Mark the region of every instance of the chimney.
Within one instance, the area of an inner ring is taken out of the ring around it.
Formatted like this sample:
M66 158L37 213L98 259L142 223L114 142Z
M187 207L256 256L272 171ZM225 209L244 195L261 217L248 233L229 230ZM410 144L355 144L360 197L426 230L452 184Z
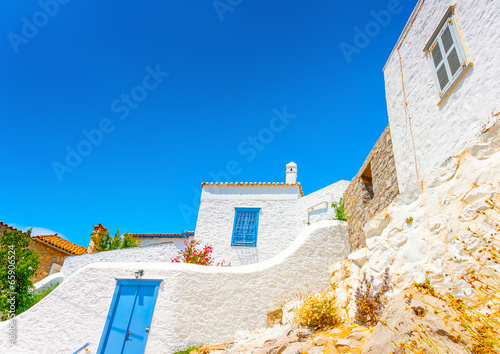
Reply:
M297 183L297 165L293 162L291 162L286 165L286 184L293 184Z

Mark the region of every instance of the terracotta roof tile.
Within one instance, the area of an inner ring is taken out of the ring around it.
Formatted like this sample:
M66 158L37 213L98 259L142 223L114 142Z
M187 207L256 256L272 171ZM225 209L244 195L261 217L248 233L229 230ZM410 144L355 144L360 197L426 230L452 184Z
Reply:
M20 231L24 233L22 230L19 230L11 226L0 221L0 225L2 225L7 228L12 229L10 230Z
M56 234L57 235L47 235L33 236L32 239L39 240L50 245L72 254L75 255L87 254L87 250L85 247L81 246L64 239L65 238L60 237Z
M283 186L287 187L292 186L297 186L299 189L301 196L303 196L303 191L300 183L298 182L293 184L289 184L281 182L231 182L221 183L215 182L217 183L209 182L203 182L201 187L206 186L217 186L221 187L230 186Z

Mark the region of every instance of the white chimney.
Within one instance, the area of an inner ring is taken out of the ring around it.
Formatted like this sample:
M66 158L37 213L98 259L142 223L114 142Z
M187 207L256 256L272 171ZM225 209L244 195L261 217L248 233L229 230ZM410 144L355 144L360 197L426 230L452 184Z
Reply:
M293 162L291 162L286 165L286 184L293 184L297 183L297 165Z

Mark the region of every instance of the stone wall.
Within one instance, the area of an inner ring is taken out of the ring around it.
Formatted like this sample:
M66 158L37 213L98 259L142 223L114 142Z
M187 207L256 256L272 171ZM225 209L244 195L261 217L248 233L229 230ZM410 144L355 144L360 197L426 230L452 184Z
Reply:
M352 252L366 245L366 239L363 228L367 221L392 202L399 192L390 129L388 125L378 140L357 174L351 181L345 193L345 212L349 216L347 220L349 228L351 252Z
M40 264L37 270L35 277L31 279L34 283L44 278L49 275L50 268L54 263L58 264L62 266L66 257L70 255L69 254L58 250L54 248L32 239L30 242L29 248L34 250L39 256Z
M45 245L31 238L29 248L34 250L38 255L39 261L40 259L40 264L35 275L31 280L33 283L37 282L46 277L49 273L51 265L55 263L62 265L64 262L65 257L69 255L69 254ZM2 235L4 231L11 231L15 229L7 225L0 222L0 235Z

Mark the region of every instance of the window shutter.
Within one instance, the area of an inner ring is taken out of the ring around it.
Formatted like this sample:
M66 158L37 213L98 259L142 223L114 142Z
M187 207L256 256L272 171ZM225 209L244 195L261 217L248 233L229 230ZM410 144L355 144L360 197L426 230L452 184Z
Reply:
M233 229L232 246L256 246L257 236L259 208L236 208L234 225Z
M445 88L449 81L448 76L445 65L443 64L437 71L438 80L439 80L440 89L442 90Z
M442 60L442 56L439 44L440 43L436 42L435 46L432 51L432 55L434 63L435 68L437 68L441 62Z
M452 75L456 75L455 74L458 70L461 67L459 58L457 52L455 48L453 48L447 59L448 59L448 62L450 69Z
M441 37L445 51L445 53L448 53L450 49L453 45L453 39L449 27L446 27L446 28Z

